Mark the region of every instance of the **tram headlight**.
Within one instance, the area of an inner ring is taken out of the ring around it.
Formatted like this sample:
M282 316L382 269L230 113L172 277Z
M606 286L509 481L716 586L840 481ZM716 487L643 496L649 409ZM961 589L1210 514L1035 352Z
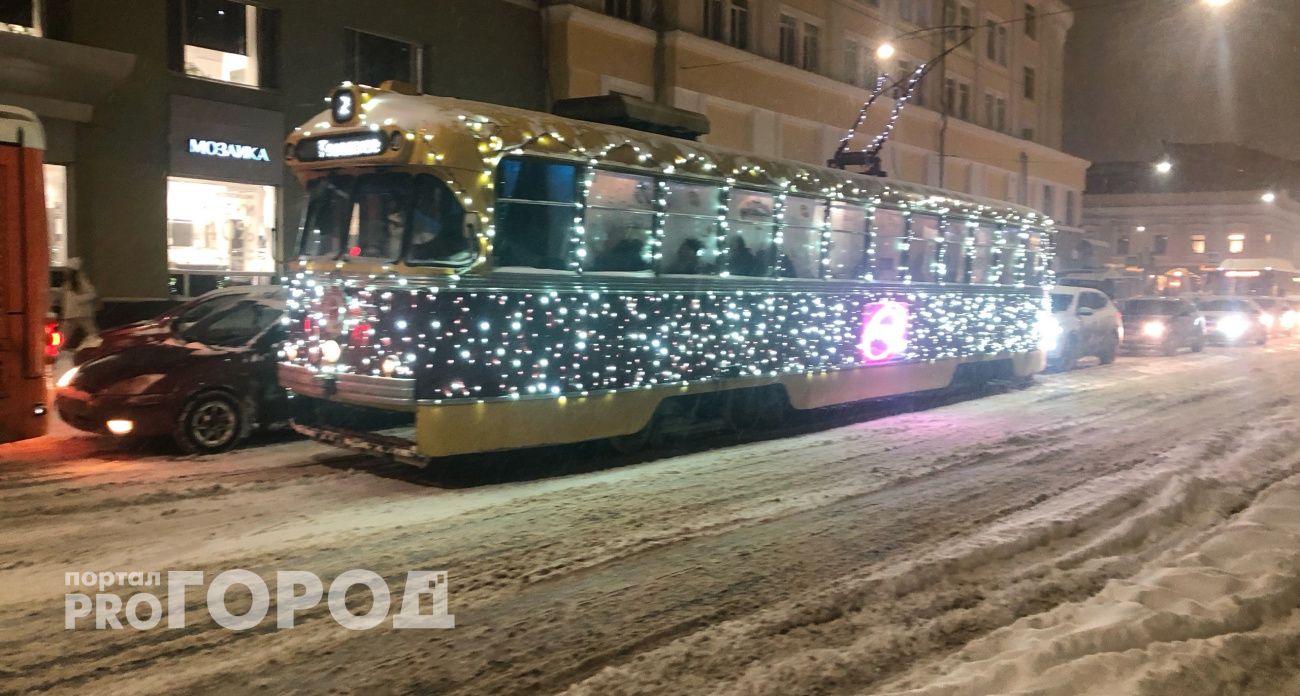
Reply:
M1142 326L1142 335L1148 338L1159 339L1165 335L1167 328L1163 321L1154 320L1145 322Z
M321 343L320 349L322 361L329 364L337 363L341 356L341 348L337 341L333 340L328 340Z
M1039 314L1038 323L1039 347L1045 352L1052 352L1056 350L1059 344L1059 340L1063 330L1060 324L1057 320L1051 313L1044 312Z
M401 364L400 359L394 355L386 356L381 363L381 371L384 376L389 377L396 373Z
M295 344L287 343L283 348L283 353L285 358L290 361L294 361L298 359L299 353L298 348Z

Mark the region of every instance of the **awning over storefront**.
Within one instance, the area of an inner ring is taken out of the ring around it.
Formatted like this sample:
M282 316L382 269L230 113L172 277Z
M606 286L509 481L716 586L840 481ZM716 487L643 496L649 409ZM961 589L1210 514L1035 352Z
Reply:
M27 108L44 117L89 123L92 117L94 104L101 100L131 72L136 60L136 55L44 38L0 31L0 102Z
M1231 271L1261 271L1270 270L1294 273L1296 270L1294 264L1289 260L1281 258L1228 258L1218 265L1218 270Z

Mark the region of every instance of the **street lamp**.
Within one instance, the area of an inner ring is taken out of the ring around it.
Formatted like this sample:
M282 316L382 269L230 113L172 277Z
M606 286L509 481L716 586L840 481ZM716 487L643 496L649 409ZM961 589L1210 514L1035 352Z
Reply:
M1165 159L1155 164L1155 168L1156 172L1163 175L1168 174L1173 170L1173 163L1167 159Z
M1272 204L1276 199L1276 195L1273 191L1268 191L1261 196L1261 200L1265 203Z
M1203 0L1204 4L1205 4L1213 8L1218 8L1223 7L1229 4L1232 0Z
M883 61L888 60L894 56L896 52L896 50L892 43L887 42L880 45L876 51L876 55L878 59Z

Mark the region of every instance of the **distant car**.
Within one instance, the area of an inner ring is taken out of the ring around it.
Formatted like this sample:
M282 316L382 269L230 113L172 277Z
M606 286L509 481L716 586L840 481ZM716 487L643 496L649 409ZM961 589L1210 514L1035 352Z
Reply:
M1205 332L1208 340L1213 343L1228 344L1254 343L1262 346L1268 341L1269 332L1263 317L1263 311L1257 303L1250 298L1244 297L1202 297L1197 299L1197 305L1205 319Z
M78 365L132 346L163 342L217 310L225 309L242 300L253 298L282 303L286 295L282 288L275 286L236 286L212 291L176 306L164 313L152 318L102 331L83 340L74 354L73 364Z
M1058 286L1051 290L1052 313L1053 318L1059 328L1056 346L1048 355L1049 367L1062 371L1072 369L1081 357L1097 356L1103 365L1114 361L1120 347L1123 334L1120 312L1108 296L1101 292L1090 288Z
M1130 299L1124 303L1122 312L1124 329L1123 347L1130 350L1158 350L1165 355L1173 355L1183 347L1190 348L1192 352L1200 352L1205 348L1206 340L1204 326L1205 320L1194 304L1183 299L1162 297L1140 297Z
M277 385L275 363L284 330L281 320L286 299L279 289L220 294L220 303L209 305L200 297L184 311L169 313L121 334L108 333L103 346L113 345L113 350L89 358L60 377L56 384L56 408L65 421L80 430L119 437L148 438L170 436L186 452L215 453L235 447L256 425L268 425L288 418L287 393Z
M1250 298L1263 310L1261 318L1269 330L1270 336L1289 336L1293 334L1297 319L1297 314L1292 304L1283 298L1275 297L1254 297Z

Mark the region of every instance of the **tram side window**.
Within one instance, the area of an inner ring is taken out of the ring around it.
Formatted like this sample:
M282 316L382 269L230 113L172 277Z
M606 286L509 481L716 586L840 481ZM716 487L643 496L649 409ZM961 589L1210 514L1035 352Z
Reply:
M568 266L566 257L567 241L573 224L577 200L578 167L574 164L531 158L508 158L501 161L498 168L495 247L496 265L565 270Z
M939 217L927 214L913 214L911 218L908 252L909 275L913 281L924 282L935 280L932 270L932 264L935 259L939 237Z
M966 222L962 220L950 220L946 222L944 233L944 246L943 250L944 274L943 279L947 282L958 282L964 278L965 257L964 248L966 229Z
M775 241L774 197L770 194L738 189L732 189L728 206L728 227L727 248L729 273L734 276L769 276L774 262L776 248Z
M865 207L859 205L835 203L830 208L830 231L826 265L828 277L836 279L861 279L866 273L867 224Z
M997 280L989 277L994 250L993 245L998 231L994 225L982 224L976 228L974 236L974 245L970 253L970 262L967 268L964 282L975 284L986 284Z
M654 218L653 194L656 186L652 177L601 171L594 175L588 194L585 223L585 253L582 259L582 268L587 271L638 271L649 270L651 265Z
M1018 247L1020 242L1018 232L1012 229L1005 229L999 234L1000 240L996 254L1001 271L997 283L1004 285L1010 285L1014 283Z
M669 181L666 186L666 204L664 209L661 272L667 274L717 274L719 264L718 229L718 206L721 194L720 187Z
M1038 230L1028 230L1028 237L1026 241L1026 250L1024 258L1024 271L1025 285L1037 285L1040 281L1039 262L1042 251L1042 241L1043 233Z
M472 228L465 224L464 210L456 196L446 184L432 176L422 175L416 177L416 196L411 223L411 244L408 260L412 263L437 263L461 265L473 261L477 254Z
M895 281L903 279L902 260L907 241L905 236L906 222L901 212L894 210L879 208L874 212L873 229L875 244L875 267L874 279L884 281Z
M824 223L826 207L824 203L813 199L791 196L786 199L783 218L784 226L782 230L782 258L780 272L781 277L804 278L817 278L821 276L820 270L821 256L821 228Z

